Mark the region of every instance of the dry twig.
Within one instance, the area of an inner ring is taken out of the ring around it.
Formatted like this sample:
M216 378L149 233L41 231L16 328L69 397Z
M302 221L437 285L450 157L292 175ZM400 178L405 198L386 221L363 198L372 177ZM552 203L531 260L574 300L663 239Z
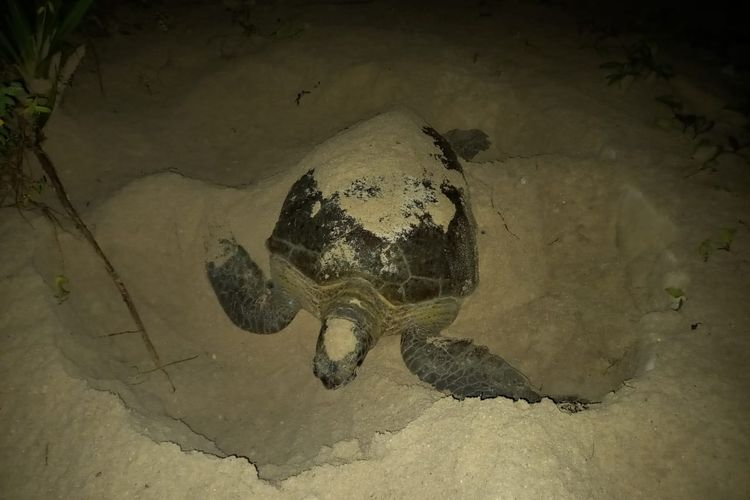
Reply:
M155 366L154 370L159 370L165 375L171 387L173 392L176 390L171 378L162 365L158 353L147 332L146 328L124 283L106 255L101 248L93 235L84 222L71 202L52 162L42 147L38 138L34 143L32 149L42 168L52 185L65 211L77 228L101 259L108 274L115 284L133 319L143 342Z

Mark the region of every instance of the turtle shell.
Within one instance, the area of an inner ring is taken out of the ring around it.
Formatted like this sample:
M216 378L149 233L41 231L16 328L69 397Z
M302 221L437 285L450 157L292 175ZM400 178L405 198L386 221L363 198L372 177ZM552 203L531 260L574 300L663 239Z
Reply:
M266 245L274 255L281 256L317 285L327 285L353 278L363 278L386 299L395 305L412 304L441 297L468 295L476 287L478 271L474 220L470 210L466 182L459 162L447 141L419 118L408 112L399 111L384 114L346 130L319 146L300 163L305 173L292 186L285 200L277 224Z

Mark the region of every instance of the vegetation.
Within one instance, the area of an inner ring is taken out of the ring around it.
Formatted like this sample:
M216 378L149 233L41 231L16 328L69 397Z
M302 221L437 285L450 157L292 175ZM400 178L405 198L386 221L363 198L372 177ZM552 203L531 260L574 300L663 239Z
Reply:
M38 209L54 223L59 223L51 207L37 200L34 194L39 194L47 185L51 185L66 215L98 255L121 295L133 319L157 370L162 370L174 391L174 386L164 368L135 306L122 280L69 199L52 161L43 148L43 129L85 53L85 46L81 43L72 43L74 33L92 4L93 0L0 0L5 14L0 24L0 59L3 63L0 90L0 187L0 202L4 203L6 198L12 197L11 205L21 209ZM55 297L62 302L70 294L66 276L58 275L55 279ZM29 152L37 161L42 175L35 176L25 160Z
M731 246L737 231L737 229L733 227L721 227L715 235L702 241L699 246L698 251L704 262L707 262L713 253L717 251L722 251L731 252Z
M671 308L676 311L679 311L682 307L686 300L686 296L682 289L675 287L666 287L665 290L672 300Z
M38 194L47 180L43 175L35 179L24 169L23 152L41 144L43 128L63 91L84 55L84 46L70 44L71 35L82 19L94 0L77 0L65 2L61 0L32 1L14 0L3 0L5 14L0 25L0 59L3 63L2 82L0 89L0 203L4 204L10 196L13 205L23 207L33 205L33 192Z
M668 79L674 75L674 72L670 65L658 63L656 59L656 45L642 40L633 44L626 48L626 53L627 59L624 61L609 61L600 65L600 68L608 70L609 73L605 77L610 85L617 83L621 85L625 85L634 80L657 77Z

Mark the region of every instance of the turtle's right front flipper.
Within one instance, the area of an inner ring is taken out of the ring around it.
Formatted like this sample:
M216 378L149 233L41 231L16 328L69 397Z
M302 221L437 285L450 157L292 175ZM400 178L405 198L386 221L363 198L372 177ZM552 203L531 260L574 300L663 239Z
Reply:
M263 334L278 332L289 324L300 309L298 303L283 290L266 281L261 270L248 254L246 250L233 239L220 239L219 244L219 251L205 263L209 280L221 305L228 316L237 326L250 332Z
M449 392L457 398L473 397L488 398L502 396L516 400L523 399L529 402L539 402L541 397L523 374L500 357L490 352L487 347L474 344L471 340L443 337L436 328L426 325L413 325L401 334L401 352L407 367L422 380L443 391Z

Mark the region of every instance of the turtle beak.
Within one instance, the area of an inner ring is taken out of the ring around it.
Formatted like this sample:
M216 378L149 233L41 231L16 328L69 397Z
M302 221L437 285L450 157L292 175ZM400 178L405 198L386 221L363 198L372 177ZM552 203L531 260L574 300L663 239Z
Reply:
M313 371L316 377L318 377L327 389L337 389L351 382L356 376L356 367L352 369L339 363L321 363L315 362Z

